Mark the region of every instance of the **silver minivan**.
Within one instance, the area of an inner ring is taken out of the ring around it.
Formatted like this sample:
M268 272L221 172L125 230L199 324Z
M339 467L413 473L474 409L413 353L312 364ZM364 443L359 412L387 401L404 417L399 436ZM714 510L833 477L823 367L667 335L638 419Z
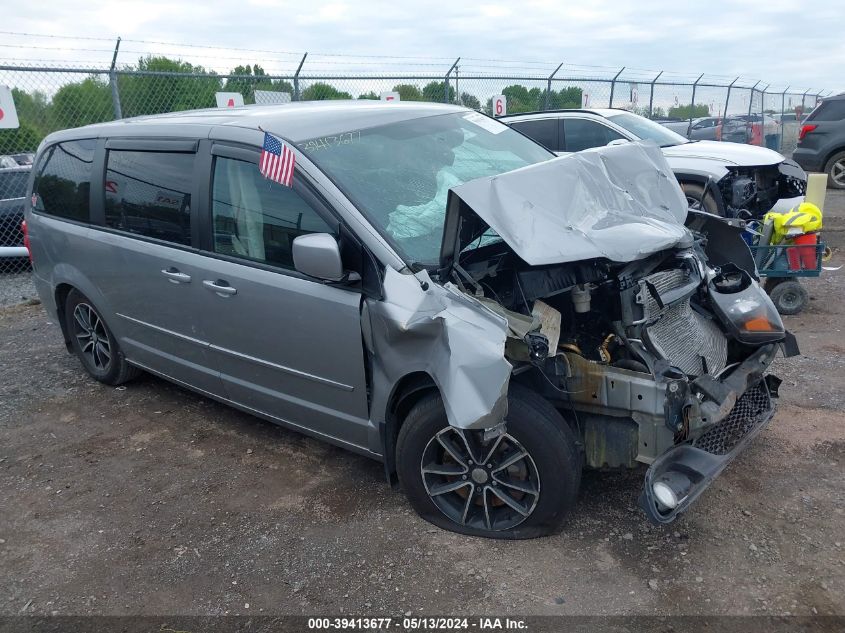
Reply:
M387 477L401 484L414 508L429 522L464 534L523 539L559 530L576 501L582 468L630 468L648 464L640 503L651 520L667 524L686 508L771 418L778 380L763 374L779 350L796 354L794 342L759 285L753 262L740 237L741 222L692 212L658 147L642 144L608 147L559 158L518 132L482 114L454 106L416 103L322 102L179 113L106 123L51 134L39 148L27 198L26 227L37 289L49 315L59 323L68 349L95 379L114 386L146 371L253 414L383 461ZM291 150L296 162L290 187L263 176L259 166L267 133Z

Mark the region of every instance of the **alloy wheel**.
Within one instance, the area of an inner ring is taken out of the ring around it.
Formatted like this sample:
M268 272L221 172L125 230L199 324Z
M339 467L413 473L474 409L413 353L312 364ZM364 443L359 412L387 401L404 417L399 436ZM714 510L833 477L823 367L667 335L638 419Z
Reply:
M830 170L830 174L831 178L837 185L845 187L845 157L835 162L832 166Z
M109 369L112 358L112 353L108 333L103 321L92 307L86 303L78 303L73 312L74 322L74 332L82 354L88 359L92 366L99 371L105 371Z
M481 431L466 431L449 426L438 432L427 444L421 460L421 473L426 490L432 502L450 519L459 525L491 531L507 530L520 524L530 516L536 507L540 492L539 474L533 459L525 448L512 435L504 434L488 442L483 441Z

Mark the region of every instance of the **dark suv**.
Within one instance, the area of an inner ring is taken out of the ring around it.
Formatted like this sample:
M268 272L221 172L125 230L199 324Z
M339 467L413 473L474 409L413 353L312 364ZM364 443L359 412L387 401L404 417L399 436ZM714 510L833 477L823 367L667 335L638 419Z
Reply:
M0 271L10 268L15 268L27 255L21 228L21 224L24 214L24 206L31 166L0 168ZM9 262L15 264L10 266Z
M845 92L823 100L812 112L801 127L798 145L792 158L807 171L827 173L828 177L828 187L845 189Z

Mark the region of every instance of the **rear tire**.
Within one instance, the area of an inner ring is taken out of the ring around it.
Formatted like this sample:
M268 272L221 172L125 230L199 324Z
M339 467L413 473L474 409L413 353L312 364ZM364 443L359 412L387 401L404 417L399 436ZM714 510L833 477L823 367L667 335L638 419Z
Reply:
M68 294L65 305L65 324L72 349L89 375L101 382L115 386L125 383L140 374L140 370L128 364L113 334L91 301L77 290L73 289Z
M444 529L475 536L505 539L522 539L538 537L558 531L575 505L581 478L581 461L574 435L565 421L552 405L535 393L519 385L511 384L508 398L507 433L486 444L482 442L481 431L465 431L449 426L441 397L438 392L424 398L414 406L405 419L397 440L396 461L399 480L412 506L426 520Z
M695 183L683 182L680 185L686 197L689 208L700 211L704 211L713 215L722 216L718 203L709 187L706 199L704 196L704 186Z
M777 284L769 292L771 299L779 313L783 315L794 315L800 313L806 306L809 301L809 296L805 288L796 280L788 280Z
M828 187L836 189L845 189L845 150L834 155L830 158L825 166L825 172L828 177Z

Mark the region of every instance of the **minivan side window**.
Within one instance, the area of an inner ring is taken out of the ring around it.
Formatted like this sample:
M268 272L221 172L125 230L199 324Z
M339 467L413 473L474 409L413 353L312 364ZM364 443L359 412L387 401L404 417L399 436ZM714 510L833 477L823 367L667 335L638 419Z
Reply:
M330 227L304 199L293 189L264 178L259 172L258 164L216 156L214 171L212 202L215 252L287 268L293 270L292 243L297 236L315 232L336 234L336 230Z
M53 216L85 222L90 222L90 206L89 202L91 174L97 140L85 139L59 143L48 148L40 162L33 189L35 210Z
M558 119L535 119L515 122L510 126L552 151L559 151L558 132Z
M105 187L105 222L108 227L178 244L191 245L190 211L192 183L195 155L190 153L150 152L109 150L108 154Z
M604 146L613 140L625 138L605 125L588 119L566 118L564 124L566 152L576 152L591 148Z

